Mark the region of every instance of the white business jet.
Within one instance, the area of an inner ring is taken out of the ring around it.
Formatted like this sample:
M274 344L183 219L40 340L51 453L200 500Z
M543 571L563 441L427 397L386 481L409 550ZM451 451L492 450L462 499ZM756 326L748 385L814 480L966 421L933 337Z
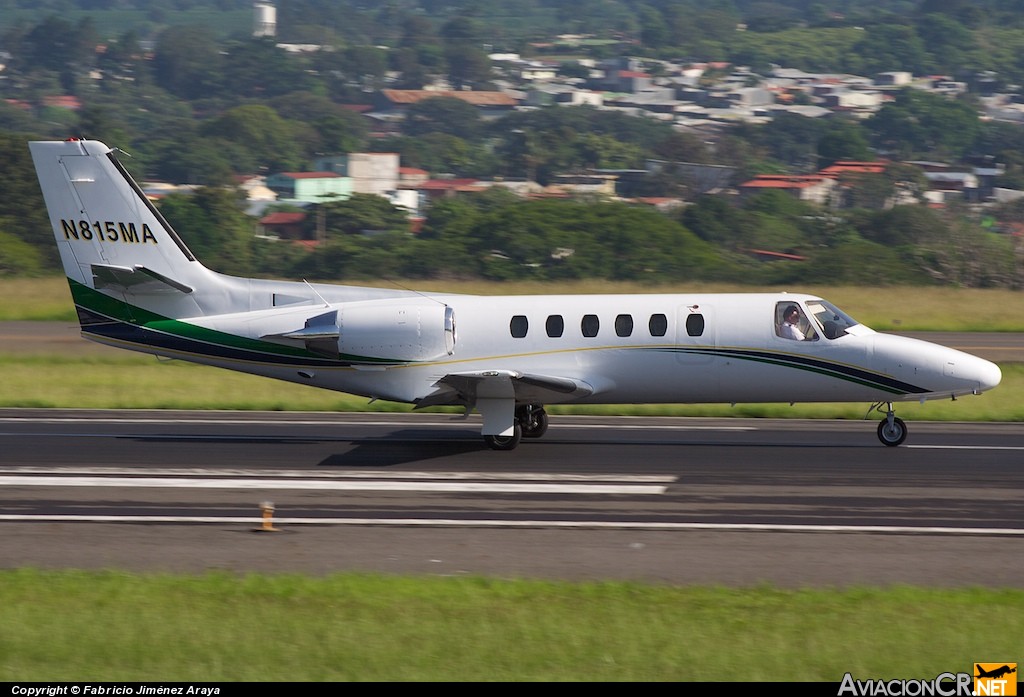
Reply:
M866 401L885 414L877 430L882 444L895 447L905 440L907 427L894 413L893 402L947 398L980 393L998 385L1002 375L996 364L962 352L910 338L877 333L817 296L784 293L732 294L568 295L486 297L241 278L220 274L203 267L123 168L110 148L98 141L31 142L30 148L84 336L100 343L414 406L457 405L482 414L482 435L491 449L512 450L525 438L540 438L548 428L547 404L806 402Z

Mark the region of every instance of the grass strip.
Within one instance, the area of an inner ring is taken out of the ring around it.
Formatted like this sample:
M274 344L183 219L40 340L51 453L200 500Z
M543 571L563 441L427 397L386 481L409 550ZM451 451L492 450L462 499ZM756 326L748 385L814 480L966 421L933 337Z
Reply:
M115 572L51 572L25 569L0 572L0 680L39 681L808 681L839 682L848 670L856 678L933 678L944 671L968 672L974 661L1017 660L1024 627L1024 590L933 590L912 588L827 590L733 589L714 587L665 587L622 582L571 583L478 578L415 578L346 574L323 577L211 574L196 576L143 575Z

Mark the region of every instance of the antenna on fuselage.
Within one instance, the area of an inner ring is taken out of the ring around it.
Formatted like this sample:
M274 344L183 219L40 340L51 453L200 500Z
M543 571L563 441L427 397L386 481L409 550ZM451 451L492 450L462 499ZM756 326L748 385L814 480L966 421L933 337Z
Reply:
M325 307L329 307L330 303L316 290L316 288L305 279L303 279L303 283L304 283L309 287L323 303Z

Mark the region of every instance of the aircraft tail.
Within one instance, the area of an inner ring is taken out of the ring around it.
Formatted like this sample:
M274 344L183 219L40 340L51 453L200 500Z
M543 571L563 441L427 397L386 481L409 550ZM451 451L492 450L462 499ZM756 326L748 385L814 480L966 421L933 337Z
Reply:
M69 140L62 141L30 142L30 148L64 269L81 317L82 311L101 304L109 310L111 297L128 307L136 307L179 317L203 314L192 291L218 276L202 266L113 155L113 150L99 141Z

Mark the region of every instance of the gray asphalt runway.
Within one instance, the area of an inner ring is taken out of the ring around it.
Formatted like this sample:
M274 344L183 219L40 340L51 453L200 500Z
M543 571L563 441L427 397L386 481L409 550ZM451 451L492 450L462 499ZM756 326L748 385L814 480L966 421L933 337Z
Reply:
M190 572L211 570L325 573L344 571L569 579L628 579L677 584L776 585L789 587L909 584L949 587L978 585L1020 587L1019 559L1024 550L1024 425L911 424L911 439L899 449L884 448L875 441L873 422L677 419L557 418L546 437L506 454L484 449L473 425L432 415L370 415L153 412L84 412L1 410L0 426L0 566ZM263 532L258 502L274 500L274 532Z

